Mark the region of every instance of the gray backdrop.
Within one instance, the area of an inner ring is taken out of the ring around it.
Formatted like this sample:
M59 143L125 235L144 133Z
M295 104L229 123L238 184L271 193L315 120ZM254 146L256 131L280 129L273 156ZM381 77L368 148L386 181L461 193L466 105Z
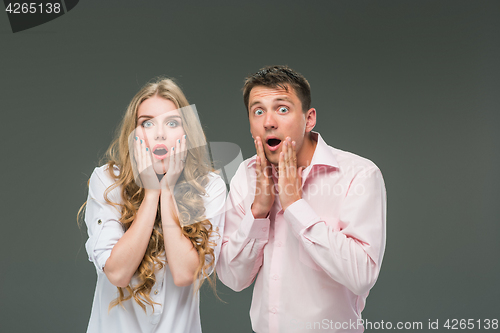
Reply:
M209 141L229 141L240 145L245 159L255 154L240 91L245 76L268 64L287 64L307 77L312 87L313 106L319 114L316 128L329 144L374 160L384 174L388 195L388 223L386 252L379 280L371 292L363 316L373 322L422 322L426 332L428 321L452 319L492 319L500 317L499 210L500 104L500 1L247 1L107 1L81 1L70 13L36 28L12 34L6 14L0 14L1 191L0 274L0 332L84 332L89 318L96 277L94 266L87 261L85 250L86 229L77 227L76 213L86 198L88 177L99 162L130 99L146 81L161 74L176 78L198 111ZM251 288L236 294L219 283L218 292L227 303L218 302L209 290L202 290L202 324L205 332L251 332L249 312Z

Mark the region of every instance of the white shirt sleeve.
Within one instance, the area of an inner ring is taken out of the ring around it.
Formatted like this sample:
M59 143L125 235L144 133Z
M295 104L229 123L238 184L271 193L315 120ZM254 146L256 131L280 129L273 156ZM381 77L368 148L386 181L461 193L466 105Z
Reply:
M94 169L89 182L89 191L86 208L85 217L89 238L86 243L86 249L89 257L89 261L93 262L98 272L102 272L106 262L110 255L113 247L124 234L123 226L119 221L121 215L119 203L121 202L119 190L116 188L109 192L108 199L112 202L118 204L115 206L105 201L105 190L115 182L107 172L107 166Z
M214 251L215 261L210 269L208 273L212 273L218 260L220 252L223 234L225 218L224 210L227 190L224 182L220 176L212 173L210 176L210 181L206 188L206 196L204 197L205 213L206 218L211 222L212 228L215 232L211 235L210 241L216 244ZM207 264L211 260L209 255L206 259Z

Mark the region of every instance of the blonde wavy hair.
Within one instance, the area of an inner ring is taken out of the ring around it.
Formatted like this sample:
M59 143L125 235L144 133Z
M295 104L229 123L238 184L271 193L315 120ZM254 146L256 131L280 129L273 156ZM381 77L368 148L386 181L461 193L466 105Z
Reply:
M137 112L140 104L145 100L154 96L158 96L171 101L178 107L187 140L187 153L185 167L175 187L174 194L178 206L179 216L175 216L181 228L183 235L191 241L199 256L199 263L194 276L195 285L194 293L200 288L206 278L215 292L215 273L209 278L209 272L213 267L215 259L214 250L215 242L211 241L212 236L220 237L217 231L213 230L211 222L205 217L205 210L202 197L206 194L205 187L209 181L208 175L212 168L206 144L206 139L198 119L180 88L169 78L160 78L145 85L133 98L128 107L115 138L105 154L109 174L116 182L105 191L104 198L109 204L121 206L121 215L120 221L126 230L130 227L144 198L145 190L137 185L134 179L133 165L130 154L129 143L130 138L137 127ZM139 282L136 286L118 287L119 297L110 303L109 309L132 298L146 311L146 306L154 307L155 303L149 295L156 281L155 270L163 268L165 264L160 258L165 252L160 211L158 207L153 231L147 249L135 275ZM122 200L120 204L112 202L108 199L108 195L115 187L120 187ZM114 165L118 167L120 171L117 177L113 172ZM124 289L128 292L126 296Z

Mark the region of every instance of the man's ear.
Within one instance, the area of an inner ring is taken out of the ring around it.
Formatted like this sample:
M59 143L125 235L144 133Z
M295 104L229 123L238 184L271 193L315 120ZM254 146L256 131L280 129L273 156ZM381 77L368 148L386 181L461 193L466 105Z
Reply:
M311 132L314 128L316 124L316 110L313 108L312 108L308 110L305 115L306 122L306 126L305 131L307 133Z

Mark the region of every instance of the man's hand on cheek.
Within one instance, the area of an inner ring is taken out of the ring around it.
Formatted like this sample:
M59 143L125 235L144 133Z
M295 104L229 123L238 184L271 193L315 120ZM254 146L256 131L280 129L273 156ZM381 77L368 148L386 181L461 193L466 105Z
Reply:
M292 142L288 136L283 144L282 151L279 158L279 173L278 188L280 201L283 211L287 209L293 203L302 198L301 187L301 176L303 169L303 167L297 168L297 160L295 146L295 142Z
M266 218L274 202L274 182L272 178L271 167L265 156L262 140L259 136L254 141L257 153L256 162L256 191L254 201L251 208L253 216L256 218Z

